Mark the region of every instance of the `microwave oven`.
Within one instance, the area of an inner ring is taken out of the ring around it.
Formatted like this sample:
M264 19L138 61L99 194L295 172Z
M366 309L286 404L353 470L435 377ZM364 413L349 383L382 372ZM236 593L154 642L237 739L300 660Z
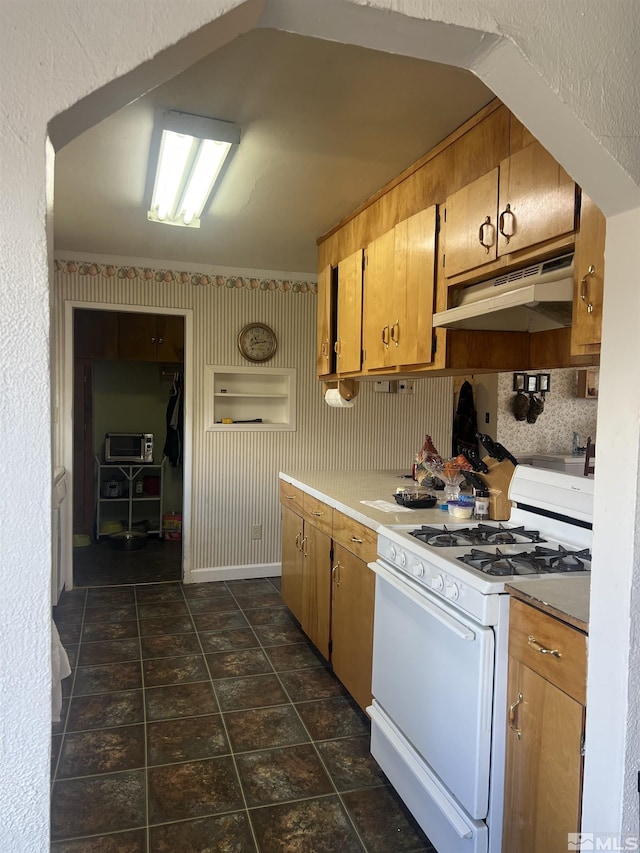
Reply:
M144 433L106 433L105 438L105 463L134 463L149 464L153 463L154 441L154 434Z

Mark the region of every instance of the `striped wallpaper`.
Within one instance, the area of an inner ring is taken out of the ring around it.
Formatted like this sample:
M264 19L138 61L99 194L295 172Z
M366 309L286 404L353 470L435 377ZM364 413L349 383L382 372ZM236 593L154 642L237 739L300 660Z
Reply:
M66 300L99 303L190 309L193 313L193 382L191 528L191 569L273 564L280 561L280 524L277 477L281 469L338 469L345 470L403 468L409 470L426 432L432 435L437 446L446 452L451 440L452 379L438 377L415 380L415 396L374 393L372 383L363 382L353 409L335 409L325 405L315 371L316 293L274 289L169 283L125 277L82 274L77 270L69 272L58 262L55 277L54 315L55 319L54 398L59 402L63 392L64 304ZM268 366L297 368L297 429L293 432L206 432L208 364L247 366L236 346L237 332L249 321L265 322L278 333L278 351ZM263 540L250 540L251 525L263 524ZM53 445L59 461L63 442L58 434Z

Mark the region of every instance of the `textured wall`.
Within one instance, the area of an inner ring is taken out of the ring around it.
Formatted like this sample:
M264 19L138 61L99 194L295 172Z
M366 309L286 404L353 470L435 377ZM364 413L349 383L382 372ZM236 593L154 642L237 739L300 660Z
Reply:
M4 586L0 614L2 649L0 676L5 693L0 733L3 772L0 778L0 845L3 849L48 850L49 628L51 412L49 394L49 237L46 219L52 215L52 148L47 146L48 122L86 97L79 109L85 128L179 70L170 51L163 50L239 3L235 0L162 0L18 3L0 0L0 53L3 113L10 118L0 124L0 182L3 192L0 256L3 260L3 309L0 313L1 404L4 461L1 496L3 531L25 530L26 520L36 519L27 536L3 536L0 542L0 565L13 576ZM532 3L527 0L451 3L446 0L375 0L378 6L498 33L514 48L512 61L502 63L498 51L489 56L504 102L539 136L546 125L549 148L610 217L640 206L615 178L621 162L637 181L639 131L637 3L621 0L605 4L591 0ZM634 623L628 609L637 540L627 533L622 552L617 544L618 523L607 514L612 492L632 515L638 500L638 300L629 305L626 292L637 294L638 215L634 212L615 232L608 221L607 244L617 263L607 262L599 432L605 458L627 455L629 476L617 484L596 475L596 519L605 567L592 610L589 672L597 671L601 698L590 693L585 819L596 829L621 826L622 776L627 769L628 825L637 827L637 796L632 779L640 755L636 736L630 737L628 761L624 754L626 734L636 730L634 716L627 716L629 690L638 692L638 650L634 632L634 676L629 679L626 650ZM381 50L400 38L406 51L434 58L440 43L420 37L412 20L404 31L395 21L375 23ZM368 8L352 13L352 26L336 37L360 43ZM520 78L532 69L541 80L535 99ZM324 1L306 10L306 32L320 17L318 10L334 6ZM184 43L189 64L200 56L191 41ZM598 151L584 143L584 135L603 141ZM576 120L568 127L558 121L558 110ZM603 553L607 543L617 555L612 566ZM205 50L217 47L208 30ZM74 122L66 136L71 139L81 123ZM261 10L262 3L246 3L243 8ZM30 455L24 455L25 435L29 435Z
M498 374L497 440L510 450L516 456L571 451L573 432L578 432L580 444L584 445L589 435L595 442L597 413L597 401L576 398L577 374L576 369L561 369L551 371L551 392L545 396L545 409L534 424L516 421L513 415L511 405L515 395L512 389L513 373Z
M351 469L409 468L428 431L439 448L448 448L451 441L451 378L416 379L414 396L374 393L373 383L362 383L354 408L340 410L325 405L315 374L315 338L317 299L311 284L295 282L284 283L263 275L254 289L248 279L220 278L213 275L203 278L172 271L157 272L91 263L57 263L55 298L58 335L56 375L63 384L64 330L64 300L189 309L193 311L193 372L191 538L191 569L196 569L279 562L280 534L277 476L282 469ZM236 336L244 324L252 320L267 323L278 333L279 345L270 367L292 367L297 369L297 424L295 432L236 432L206 431L211 376L206 365L248 366L237 349ZM263 524L263 540L250 540L250 526L257 523Z

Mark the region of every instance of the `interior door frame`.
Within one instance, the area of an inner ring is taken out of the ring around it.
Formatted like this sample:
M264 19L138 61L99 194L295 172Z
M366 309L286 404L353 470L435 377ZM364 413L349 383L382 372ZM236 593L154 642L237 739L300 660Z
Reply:
M73 313L76 308L81 309L182 316L184 320L185 349L184 354L184 421L183 444L183 497L182 520L182 580L188 579L191 571L191 521L193 418L193 394L194 380L193 357L193 309L82 301L75 299L65 299L64 304L63 383L61 423L63 464L68 473L68 489L67 498L73 506L73 400L74 354ZM73 565L71 544L73 540L73 513L67 513L64 535L68 544L64 551L66 555L61 571L64 576L64 585L67 590L73 589Z

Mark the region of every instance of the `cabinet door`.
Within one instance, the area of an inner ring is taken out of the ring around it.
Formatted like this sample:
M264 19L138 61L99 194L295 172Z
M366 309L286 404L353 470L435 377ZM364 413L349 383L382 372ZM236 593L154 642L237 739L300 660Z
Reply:
M282 507L282 527L281 531L282 543L282 563L281 592L283 600L296 618L301 622L303 613L302 600L302 584L303 554L302 550L303 524L301 517L287 507Z
M518 251L572 232L575 227L575 183L539 142L533 142L500 163L498 235L498 256Z
M316 368L318 378L332 374L334 370L333 346L334 334L332 319L333 311L332 286L334 269L329 265L320 271L318 278L317 323L317 351Z
M392 363L390 315L395 309L396 299L394 278L395 268L395 229L382 235L368 245L364 284L363 314L365 363L368 370L387 366Z
M107 311L74 309L74 357L88 359L112 359L117 357L118 347L118 329L117 316L115 312Z
M331 537L306 521L304 525L303 548L302 611L301 626L309 638L324 657L329 658L331 588L330 577L331 565Z
M495 260L497 256L497 235L498 185L499 170L496 168L456 192L447 198L444 216L446 228L445 233L445 255L443 260L446 277L451 277Z
M579 233L576 237L574 264L574 273L575 279L571 339L571 355L581 355L599 351L601 339L602 309L604 281L604 256L606 221L601 211L586 194L582 193Z
M335 673L363 710L372 702L371 686L375 576L368 568L366 563L339 545L334 545L334 558L332 572L332 619L331 623L332 643L331 659Z
M171 363L184 363L184 318L179 315L156 315L156 360Z
M434 298L435 270L436 207L431 206L395 226L395 271L390 310L391 336L390 353L391 363L398 366L430 363L432 359L432 325Z
M118 344L118 358L127 360L156 361L156 317L152 314L123 312L118 315L118 327L119 331Z
M362 334L362 269L363 253L361 249L338 264L337 334L337 339L335 345L335 351L337 355L336 368L337 373L347 373L359 371L361 366Z
M508 699L511 708L507 738L503 850L521 853L548 853L567 850L567 832L579 832L582 770L581 744L584 718L584 707L516 659L509 658Z

